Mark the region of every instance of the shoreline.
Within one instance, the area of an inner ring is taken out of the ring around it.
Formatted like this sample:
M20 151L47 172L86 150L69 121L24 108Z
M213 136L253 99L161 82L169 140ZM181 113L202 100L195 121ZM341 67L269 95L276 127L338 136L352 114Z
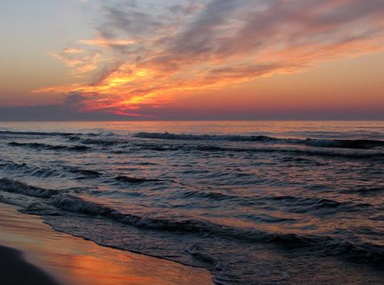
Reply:
M7 278L23 278L9 283L1 281L3 285L14 284L65 285L102 285L125 284L136 285L153 284L162 285L181 284L190 285L194 284L209 285L213 284L210 273L206 269L189 267L170 261L101 246L86 240L56 231L42 221L39 217L18 212L16 206L0 203L0 213L2 217L0 224L0 277L3 281ZM12 264L11 270L4 270Z

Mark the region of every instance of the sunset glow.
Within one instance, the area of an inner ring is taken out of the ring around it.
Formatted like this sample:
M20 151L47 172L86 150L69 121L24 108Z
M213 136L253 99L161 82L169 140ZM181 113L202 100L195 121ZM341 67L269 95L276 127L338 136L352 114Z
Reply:
M295 100L295 108L289 112L305 113L312 109L326 113L336 101L347 102L344 111L348 112L359 107L362 100L368 100L374 106L384 107L382 88L377 84L384 79L382 70L358 69L360 77L370 74L363 82L364 86L359 94L351 94L347 91L350 87L339 84L338 92L320 77L329 74L348 82L348 66L357 57L384 63L384 5L382 1L336 0L317 1L299 0L250 1L246 0L150 1L111 1L107 3L95 1L71 1L69 6L78 11L78 18L83 14L79 12L90 8L92 16L89 21L94 29L60 47L46 52L52 59L65 64L67 68L65 79L42 82L37 86L30 86L29 92L16 90L24 82L2 84L1 102L6 103L18 101L6 95L13 93L33 105L45 105L38 98L56 98L53 104L65 104L67 96L77 95L80 101L69 107L81 112L89 111L147 118L163 119L161 114L167 110L176 114L182 109L199 109L202 96L211 113L223 118L223 114L241 113L237 106L226 105L228 98L241 96L247 111L255 114L255 118L267 108L271 114L283 114L286 107L283 102ZM328 64L312 82L312 89L308 89L303 74L316 73L322 63ZM293 85L286 85L287 80L298 78ZM349 81L350 86L356 85L355 81ZM238 94L227 94L235 89Z

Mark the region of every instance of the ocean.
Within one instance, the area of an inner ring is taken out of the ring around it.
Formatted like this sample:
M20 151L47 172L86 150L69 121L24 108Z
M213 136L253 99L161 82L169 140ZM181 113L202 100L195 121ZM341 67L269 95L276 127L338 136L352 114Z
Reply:
M208 268L215 284L384 284L384 122L369 121L355 122L286 122L282 121L138 122L0 122L0 202L17 205L23 213L37 215L56 230L91 240L100 245L166 259L187 265Z

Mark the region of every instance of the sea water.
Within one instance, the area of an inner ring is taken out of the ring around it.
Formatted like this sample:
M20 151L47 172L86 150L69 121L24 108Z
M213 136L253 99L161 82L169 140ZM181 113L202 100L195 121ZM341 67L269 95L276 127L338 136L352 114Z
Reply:
M215 284L383 284L384 276L384 122L303 122L230 121L226 122L136 122L0 123L0 201L18 205L24 213L39 215L55 229L92 240L99 244L179 262L188 265L208 268Z

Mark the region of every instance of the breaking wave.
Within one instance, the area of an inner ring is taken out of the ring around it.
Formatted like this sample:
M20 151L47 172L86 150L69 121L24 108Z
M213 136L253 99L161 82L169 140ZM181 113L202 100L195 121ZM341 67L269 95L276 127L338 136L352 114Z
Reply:
M329 256L343 256L348 259L358 262L370 264L384 270L384 247L364 242L358 243L353 243L349 241L345 241L329 236L302 235L290 233L267 232L265 231L227 226L203 220L187 218L188 219L173 219L144 216L138 214L124 213L110 207L86 200L68 193L51 189L45 189L28 185L24 183L5 178L0 179L0 180L0 189L7 192L16 193L23 195L42 198L47 204L55 207L60 210L85 215L102 217L142 229L146 229L169 232L179 234L181 233L199 235L206 237L218 238L226 240L231 240L236 239L240 242L253 243L262 243L273 244L286 248L297 248L308 247L317 252L325 253ZM366 208L371 205L352 205L352 203L344 203L323 199L300 199L290 196L284 197L271 197L266 199L289 203L304 204L312 207L311 211L318 209L332 209L337 208L341 211L348 211L348 208L362 207ZM36 209L33 205L26 208L25 212L30 211L37 215L40 209L42 214L47 214L46 208ZM230 198L213 193L212 196L206 194L203 198L225 199ZM184 193L195 196L197 193ZM193 248L189 251L194 254Z
M48 128L32 126L29 131L0 130L0 201L18 205L23 212L40 216L55 229L92 240L100 244L155 256L209 269L216 284L255 284L255 279L262 284L299 284L301 274L309 276L319 268L327 274L330 264L338 264L333 272L345 276L350 274L342 268L368 269L377 273L374 268L384 269L383 208L380 198L384 191L384 158L383 123L375 123L373 129L349 124L333 126L330 122L313 129L313 124L275 125L275 129L264 123L248 122L243 129L244 123L236 122L231 127L223 123L209 123L209 131L198 124L187 123L170 127L172 133L156 131L166 129L168 124L130 123L108 123L104 127L84 125L49 124ZM17 125L26 130L28 125ZM275 277L284 271L284 277Z
M372 140L340 140L318 139L313 139L309 138L305 139L284 138L278 138L266 136L251 136L229 135L197 135L165 133L151 133L141 132L134 135L135 137L140 138L154 139L171 140L213 141L228 141L251 142L277 143L294 144L301 144L309 146L323 147L342 148L361 149L384 148L384 141Z
M24 147L31 148L37 150L44 150L63 151L72 151L81 152L86 151L90 148L89 147L78 145L71 146L63 145L53 145L41 143L27 143L11 142L7 145L14 147Z

